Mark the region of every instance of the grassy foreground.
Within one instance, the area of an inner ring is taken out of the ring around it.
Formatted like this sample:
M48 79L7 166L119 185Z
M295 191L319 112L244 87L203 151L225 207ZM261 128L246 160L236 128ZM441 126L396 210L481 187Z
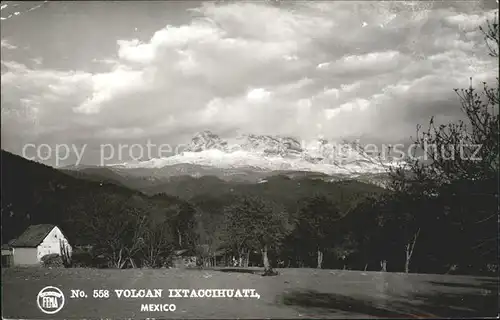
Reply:
M497 315L498 305L498 279L482 277L388 273L351 271L303 269L279 269L280 275L273 277L264 277L255 273L256 269L238 270L225 269L217 270L139 269L117 270L21 268L2 269L2 316L9 319L16 318L44 319L123 318L143 319L148 318L321 318L392 317L398 318L455 317L492 317ZM182 289L216 288L227 289L255 289L261 299L249 298L168 298L168 289ZM46 286L54 286L63 290L66 300L63 310L53 315L44 314L37 307L36 298L39 291ZM164 289L162 298L117 298L114 289ZM141 312L141 303L176 304L176 312ZM110 290L110 299L94 299L91 292L98 289ZM84 290L88 297L76 299L70 298L72 289Z

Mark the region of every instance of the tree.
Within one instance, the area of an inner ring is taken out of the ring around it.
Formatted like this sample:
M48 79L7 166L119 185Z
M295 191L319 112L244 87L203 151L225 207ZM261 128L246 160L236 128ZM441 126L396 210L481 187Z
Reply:
M331 249L330 249L337 259L337 260L341 261L343 269L347 269L347 262L349 258L353 254L358 251L358 246L359 246L353 231L347 232L342 232L340 238L336 241Z
M69 209L73 214L72 223L79 226L79 230L81 234L80 238L86 240L93 246L93 250L96 256L103 255L107 261L109 266L121 269L128 263L135 268L135 263L133 257L141 250L144 243L144 235L147 229L149 222L149 213L147 209L140 206L136 198L132 197L125 199L120 195L99 194L99 192L94 190L77 200Z
M216 265L216 253L221 247L224 244L222 235L223 233L223 226L221 216L214 216L207 212L201 210L198 214L197 225L196 231L198 240L197 245L197 251L202 260L202 265L210 267Z
M286 235L289 229L287 221L287 214L283 207L274 203L257 197L249 196L243 196L236 199L234 203L224 208L224 239L233 246L241 256L251 250L260 250L264 267L264 274L272 273L272 267L269 261L268 253L270 249L277 247L281 241Z
M171 223L173 230L177 237L177 247L180 248L194 249L196 241L196 234L195 232L196 222L195 218L196 210L193 206L185 202L175 204L169 207L168 210L171 214L169 220Z
M338 232L335 228L341 217L337 205L324 196L314 196L304 200L301 206L298 210L298 219L296 232L307 248L312 249L317 253L317 268L322 268L323 259L325 250L333 245L334 238L339 236Z
M441 259L448 259L451 264L460 264L465 265L493 263L496 259L498 224L495 218L498 214L499 128L499 116L498 112L499 100L499 82L497 77L495 86L491 87L484 83L481 91L471 85L466 89L455 89L464 115L464 120L453 123L435 125L434 117L430 119L428 128L422 132L421 126L417 126L417 133L414 143L424 156L423 159L408 157L401 166L393 168L389 171L392 181L391 188L394 192L392 205L396 207L400 217L406 217L404 225L406 230L405 245L406 258L405 269L408 272L416 241L421 231L441 242L460 247L460 252L452 253L453 250L441 249ZM496 20L487 22L487 28L481 28L485 37L490 56L498 58L499 33L497 12Z
M222 235L224 226L223 222L224 216L222 213L224 206L231 202L227 196L217 196L201 195L191 200L197 211L196 216L197 252L201 259L203 265L209 267L216 265L216 255L222 248L224 244Z
M66 267L70 267L72 264L71 253L70 248L67 242L61 239L59 242L60 248L60 255L64 266Z
M500 34L499 30L498 11L496 17L492 20L488 20L486 23L486 27L479 27L480 31L483 33L486 44L488 48L489 54L492 57L499 58L499 50Z
M408 273L416 244L422 227L426 225L425 220L425 210L421 209L426 200L422 195L418 196L416 195L396 192L384 198L380 208L383 213L382 218L384 219L382 229L385 247L397 251L404 250L404 272ZM388 261L386 256L384 260L382 269L386 269ZM394 254L395 258L400 255Z
M383 196L371 197L358 204L342 221L345 225L349 227L353 234L353 240L357 245L358 249L355 253L359 263L359 268L366 271L370 265L379 264L381 260L385 258L382 254L385 247L381 237L383 234L382 230L384 221L383 220L381 207Z
M143 266L154 268L160 267L164 265L167 258L170 257L174 247L174 238L167 223L161 224L151 224L145 231L143 237L144 245L141 247L140 254Z

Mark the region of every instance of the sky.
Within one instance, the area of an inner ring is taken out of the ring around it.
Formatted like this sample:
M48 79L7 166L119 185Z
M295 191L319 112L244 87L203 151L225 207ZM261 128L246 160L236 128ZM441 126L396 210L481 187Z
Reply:
M415 132L417 124L426 124L432 115L440 122L454 121L462 117L459 101L453 89L467 87L472 76L474 85L494 80L498 73L498 62L489 56L483 37L478 28L498 12L496 0L486 1L329 1L237 1L126 1L1 2L1 148L21 155L27 144L86 146L84 163L95 163L102 144L172 144L187 143L198 131L209 130L225 138L247 133L291 136L304 140L320 137L336 140L358 140L362 143L406 143ZM69 157L64 164L70 164L75 158Z

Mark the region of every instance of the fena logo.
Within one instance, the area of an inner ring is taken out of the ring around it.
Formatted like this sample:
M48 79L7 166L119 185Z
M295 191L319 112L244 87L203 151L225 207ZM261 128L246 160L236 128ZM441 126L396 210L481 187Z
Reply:
M40 291L37 296L37 304L39 309L43 312L47 314L54 314L58 312L63 308L65 301L64 294L59 288L51 286L47 286Z

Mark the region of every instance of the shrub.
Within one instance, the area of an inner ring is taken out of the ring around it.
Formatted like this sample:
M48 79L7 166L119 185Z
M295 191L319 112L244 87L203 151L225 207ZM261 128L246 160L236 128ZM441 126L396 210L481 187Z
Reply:
M46 255L41 258L41 262L43 267L51 267L60 268L64 267L64 265L63 260L59 254L54 253L52 254L48 254Z
M75 267L95 267L96 264L93 256L90 252L86 251L75 251L72 256L72 266Z

